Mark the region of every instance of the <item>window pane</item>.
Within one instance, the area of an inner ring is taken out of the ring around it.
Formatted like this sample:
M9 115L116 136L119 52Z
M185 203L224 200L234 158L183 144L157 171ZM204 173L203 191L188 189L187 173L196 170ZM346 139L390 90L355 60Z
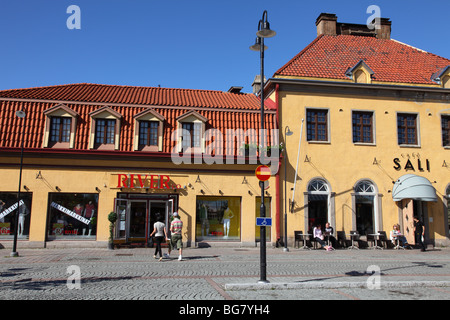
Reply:
M67 238L76 238L91 239L96 237L97 217L97 212L98 194L88 194L54 193L49 193L48 212L49 212L48 235L50 239Z

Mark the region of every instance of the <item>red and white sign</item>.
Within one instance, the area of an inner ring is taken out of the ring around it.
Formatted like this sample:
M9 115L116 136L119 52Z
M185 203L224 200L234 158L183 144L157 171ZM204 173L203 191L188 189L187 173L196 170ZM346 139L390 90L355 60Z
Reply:
M117 188L134 188L157 189L181 189L181 185L175 183L171 180L169 175L158 175L136 174L118 174L118 179Z
M271 175L271 171L269 167L264 165L259 165L255 171L256 177L261 181L266 181L270 179Z

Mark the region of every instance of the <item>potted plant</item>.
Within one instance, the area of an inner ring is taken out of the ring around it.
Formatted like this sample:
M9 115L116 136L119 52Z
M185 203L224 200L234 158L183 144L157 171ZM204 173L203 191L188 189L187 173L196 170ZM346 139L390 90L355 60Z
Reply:
M240 154L246 157L252 156L256 156L257 150L258 150L258 146L255 144L242 144L240 148Z
M112 250L114 249L113 236L114 226L117 219L117 213L112 211L108 216L108 219L110 223L110 227L109 228L110 234L108 244L108 249Z
M274 150L275 153L277 149L278 151L278 155L279 157L282 153L284 149L284 147L283 143L278 144L280 145L276 145L268 146L266 148L267 155L269 158ZM261 154L262 150L260 153Z

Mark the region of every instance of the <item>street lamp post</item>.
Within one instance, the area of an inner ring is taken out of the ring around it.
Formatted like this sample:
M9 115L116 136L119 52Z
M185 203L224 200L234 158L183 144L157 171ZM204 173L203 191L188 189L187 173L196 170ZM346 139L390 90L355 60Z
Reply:
M21 187L22 173L23 163L24 141L24 126L23 126L25 119L26 113L22 110L20 110L16 112L16 116L20 119L22 119L21 136L21 149L20 162L19 179L18 194L17 207L15 215L15 230L14 234L13 247L12 251L10 255L12 257L16 257L19 255L17 251L17 239L18 233L19 215L21 195Z
M286 204L287 196L287 145L287 136L291 136L293 133L289 128L287 125L285 128L285 134L284 155L284 202L285 206L284 219L284 247L283 251L285 252L289 252L289 250L287 246L287 202Z
M260 141L261 149L265 151L264 144L264 52L267 48L264 44L264 38L267 38L275 36L276 32L270 29L269 23L267 20L267 12L266 9L263 13L262 18L259 22L258 25L257 37L254 45L249 48L254 51L260 51L260 70L261 92L260 96L261 104L260 135ZM268 283L266 276L266 230L265 226L260 226L260 278L259 283ZM261 195L260 217L265 217L264 190L264 183L260 181ZM260 157L264 157L264 151L261 151Z

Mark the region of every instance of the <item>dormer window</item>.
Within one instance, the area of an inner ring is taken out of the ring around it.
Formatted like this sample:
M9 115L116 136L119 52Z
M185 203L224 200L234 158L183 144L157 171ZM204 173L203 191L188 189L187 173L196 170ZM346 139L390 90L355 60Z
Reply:
M370 67L362 60L360 60L357 64L350 68L346 71L345 75L351 79L356 83L359 83L370 84L372 80L372 76L374 73Z
M160 114L151 108L147 108L147 109L135 115L134 118L135 122L134 127L134 150L157 152L163 150L163 127L165 118Z
M53 143L70 143L71 121L72 119L69 117L58 117L54 116L56 117L51 117L50 134L50 142Z
M195 149L190 151L197 152L205 153L205 141L204 136L205 130L205 126L208 119L201 115L195 111L191 111L184 114L177 118L179 149L178 152L184 152L193 149Z
M447 66L439 70L432 75L431 79L438 84L442 86L442 88L449 89L450 89L450 65Z
M74 148L75 140L76 121L79 114L65 105L60 104L44 111L46 117L45 122L45 127L43 143L43 148Z
M115 150L119 149L120 128L120 124L122 116L121 114L115 111L110 108L105 106L95 111L90 113L91 119L91 132L89 141L89 145L90 149L107 150Z

